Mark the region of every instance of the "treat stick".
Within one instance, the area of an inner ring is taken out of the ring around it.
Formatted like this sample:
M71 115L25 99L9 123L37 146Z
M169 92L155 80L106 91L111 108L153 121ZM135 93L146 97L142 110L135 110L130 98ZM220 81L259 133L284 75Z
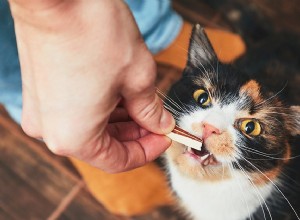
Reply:
M193 148L197 150L201 150L202 144L202 140L199 138L178 127L179 126L175 126L174 130L168 134L167 135L168 137L174 141L178 142L186 146Z

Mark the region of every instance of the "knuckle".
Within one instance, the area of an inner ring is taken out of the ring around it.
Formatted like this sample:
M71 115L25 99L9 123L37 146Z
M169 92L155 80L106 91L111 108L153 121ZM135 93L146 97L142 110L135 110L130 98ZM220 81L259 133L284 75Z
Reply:
M25 134L31 137L36 138L40 137L40 132L38 126L34 125L35 124L30 121L23 118L22 117L21 126L21 127Z
M70 156L75 154L76 152L76 146L72 146L72 142L73 142L71 138L72 137L67 134L71 134L72 131L70 130L68 131L60 129L56 129L55 131L51 130L46 132L45 133L43 136L44 141L51 152L57 155L64 156Z
M143 121L150 121L156 118L158 111L159 113L160 107L158 103L153 101L154 102L149 103L145 108L140 109L140 111L138 113L139 119Z
M143 65L135 66L134 71L131 72L131 77L128 78L128 80L127 84L130 88L131 91L134 91L134 93L139 93L144 92L148 90L153 89L155 80L156 80L156 65L152 59L148 59L142 63L146 63Z
M69 148L65 147L66 145L61 141L56 138L48 138L44 140L48 148L53 154L61 156L67 156L72 155L71 150L70 152Z

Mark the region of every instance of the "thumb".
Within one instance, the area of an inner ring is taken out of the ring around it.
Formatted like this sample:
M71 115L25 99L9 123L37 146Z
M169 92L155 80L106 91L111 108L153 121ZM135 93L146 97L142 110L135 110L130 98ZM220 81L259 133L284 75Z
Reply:
M168 111L164 109L161 99L157 96L155 92L155 87L142 91L144 92L134 94L129 97L125 97L124 104L128 112L132 119L142 127L151 132L159 134L165 134L170 132L174 129L175 121L172 115Z

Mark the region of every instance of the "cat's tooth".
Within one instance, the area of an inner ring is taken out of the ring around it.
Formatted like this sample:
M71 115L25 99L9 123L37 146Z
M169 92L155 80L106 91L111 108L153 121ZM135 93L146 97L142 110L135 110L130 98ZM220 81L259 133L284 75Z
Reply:
M209 157L211 155L207 154L201 157L202 162L203 161Z

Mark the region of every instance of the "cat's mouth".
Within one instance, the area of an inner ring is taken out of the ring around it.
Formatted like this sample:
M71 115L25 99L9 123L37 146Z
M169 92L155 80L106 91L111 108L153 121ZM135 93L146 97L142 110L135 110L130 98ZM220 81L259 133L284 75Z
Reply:
M186 148L186 153L187 153L192 157L201 163L202 166L215 165L217 165L221 162L218 162L214 155L212 153L208 151L204 144L203 144L201 148L201 150L197 150L189 147Z

